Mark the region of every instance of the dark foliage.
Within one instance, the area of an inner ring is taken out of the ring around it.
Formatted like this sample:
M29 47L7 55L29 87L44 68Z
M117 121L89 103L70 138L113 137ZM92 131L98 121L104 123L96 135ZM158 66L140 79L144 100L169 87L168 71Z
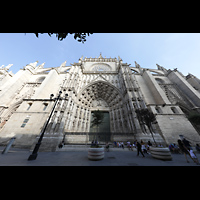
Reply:
M198 113L190 113L188 117L189 121L190 121L195 124L198 125L200 125L200 114Z
M97 126L102 123L103 119L104 119L104 115L101 111L97 110L98 111L93 111L92 116L93 116L93 120L91 122L92 127L93 126L97 125Z
M154 142L156 145L157 147L157 144L154 138L153 134L152 123L156 123L156 118L154 114L150 111L147 109L137 109L136 111L138 118L143 124L147 125L148 128L153 138Z
M49 33L48 34L51 38L51 35L55 34L59 41L61 41L67 37L69 35L67 34L71 34L74 35L74 39L78 41L79 42L80 42L84 43L86 40L86 36L90 36L89 35L94 33ZM37 33L35 33L36 37L39 37L39 33ZM40 33L40 34L44 34L42 33Z

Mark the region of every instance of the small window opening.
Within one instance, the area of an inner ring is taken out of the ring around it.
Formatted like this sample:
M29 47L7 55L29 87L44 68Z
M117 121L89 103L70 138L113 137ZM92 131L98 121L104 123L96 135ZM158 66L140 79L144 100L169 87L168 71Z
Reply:
M29 120L29 119L26 118L23 122L21 126L21 128L24 128Z
M29 110L31 108L32 104L33 103L28 103L28 107L27 110Z
M42 104L44 105L43 110L44 111L45 111L48 105L47 103Z
M28 119L26 119L25 118L24 123L26 123L30 120Z
M20 126L23 128L27 125L24 123Z
M159 107L155 107L155 109L158 114L162 113L161 108Z
M171 107L172 112L175 114L180 113L178 111L175 107Z

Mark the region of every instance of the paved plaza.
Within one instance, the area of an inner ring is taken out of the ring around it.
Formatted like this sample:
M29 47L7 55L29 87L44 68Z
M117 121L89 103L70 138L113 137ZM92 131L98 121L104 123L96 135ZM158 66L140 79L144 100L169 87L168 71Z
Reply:
M195 163L188 157L189 163L187 163L183 154L172 154L172 161L164 161L152 158L152 156L145 154L145 159L141 155L137 156L137 151L129 151L128 149L120 150L115 149L115 150L109 152L105 152L105 156L103 160L97 161L92 161L88 160L87 155L87 151L69 151L47 152L39 152L36 160L32 161L27 160L31 153L29 150L21 149L11 148L8 153L4 154L0 154L0 166L200 166ZM200 161L200 154L196 153L198 158ZM0 147L1 153L4 147Z

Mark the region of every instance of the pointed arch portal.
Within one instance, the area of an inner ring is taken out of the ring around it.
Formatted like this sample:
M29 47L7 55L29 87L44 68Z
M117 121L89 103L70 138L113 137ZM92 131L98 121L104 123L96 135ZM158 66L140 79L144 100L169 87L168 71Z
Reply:
M78 98L79 103L81 103L83 107L86 106L90 108L91 114L91 119L92 117L92 112L95 110L99 110L104 114L105 118L104 122L99 130L95 132L111 132L126 133L131 132L131 128L129 126L128 119L126 113L128 112L126 106L123 102L123 98L119 90L114 86L108 82L100 80L97 81L91 83L87 86L79 93ZM90 126L90 132L91 132L95 131ZM109 127L110 130L106 130L105 127Z
M118 114L121 116L117 111L123 104L122 101L122 97L118 89L106 81L99 80L92 83L87 86L81 91L79 96L78 97L80 103L81 101L82 106L86 106L90 108L91 111L90 116L90 122L92 121L93 117L93 111L95 110L99 110L103 114L104 118L102 122L98 127L94 126L92 127L90 123L89 136L89 140L97 139L99 141L110 141L110 138L111 132L123 132L123 128L121 127L117 128L115 124L113 123L117 124L116 120L120 120L119 124L125 124L123 121L123 117L118 118L117 116ZM115 114L115 118L114 120L114 116ZM115 131L114 129L115 126Z

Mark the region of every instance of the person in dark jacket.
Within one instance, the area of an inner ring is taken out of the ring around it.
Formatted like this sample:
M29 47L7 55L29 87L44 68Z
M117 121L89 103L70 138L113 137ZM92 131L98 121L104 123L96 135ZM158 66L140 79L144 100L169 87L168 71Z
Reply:
M137 148L137 156L139 156L139 151L141 153L143 157L145 157L142 151L141 150L141 145L138 141L136 142Z
M190 148L191 146L189 141L184 138L182 141L186 148Z
M189 152L187 148L181 140L179 140L181 139L177 140L179 148L184 155L186 159L187 163L189 163L188 158L187 160L187 155L191 156L190 155Z

